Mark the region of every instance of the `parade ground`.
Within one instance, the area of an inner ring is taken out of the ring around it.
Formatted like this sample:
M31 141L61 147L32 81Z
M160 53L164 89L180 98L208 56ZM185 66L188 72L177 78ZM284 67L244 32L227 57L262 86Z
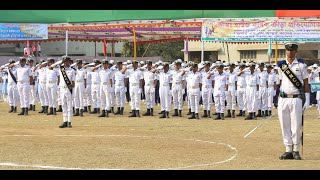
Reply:
M243 137L266 118L260 118L256 120L244 120L244 117L230 118L223 120L216 120L204 118L197 120L187 120L187 110L183 110L183 117L172 117L170 113L170 119L160 119L157 114L160 109L159 105L155 109L155 117L128 118L130 104L126 104L124 117L110 114L108 118L99 118L95 115L84 113L84 117L73 117L73 128L57 128L62 122L62 114L58 112L57 116L38 114L39 107L38 103L35 111L30 111L28 116L19 116L15 113L8 113L9 108L7 103L0 102L0 169L4 170L19 169L27 169L31 170L42 169L125 169L139 170L150 169L191 169L200 170L204 169L213 170L253 170L257 169L261 170L314 169L320 169L320 145L319 136L320 119L317 119L318 113L315 107L309 108L305 116L304 129L304 150L302 156L303 160L279 160L279 156L284 152L281 132L276 110L273 110L273 116L264 124L246 138ZM142 102L140 115L145 112L145 106Z

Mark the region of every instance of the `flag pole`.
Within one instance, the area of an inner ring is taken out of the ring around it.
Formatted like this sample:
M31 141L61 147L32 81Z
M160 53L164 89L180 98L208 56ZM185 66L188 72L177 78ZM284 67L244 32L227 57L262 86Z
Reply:
M278 44L276 40L275 45L276 43L275 52L275 63L277 63L278 59Z
M205 61L204 60L204 42L205 41L201 40L201 62Z
M136 60L136 55L137 57L136 50L136 32L135 27L133 27L134 41L134 63Z
M68 30L66 30L65 44L65 49L66 47L65 52L66 52L65 55L68 56Z

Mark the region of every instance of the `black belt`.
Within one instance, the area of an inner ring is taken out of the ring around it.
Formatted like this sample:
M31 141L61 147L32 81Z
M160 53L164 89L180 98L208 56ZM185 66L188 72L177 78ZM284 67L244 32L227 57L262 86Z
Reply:
M278 94L281 96L279 97L286 98L302 98L302 95L300 94L290 95L283 93Z

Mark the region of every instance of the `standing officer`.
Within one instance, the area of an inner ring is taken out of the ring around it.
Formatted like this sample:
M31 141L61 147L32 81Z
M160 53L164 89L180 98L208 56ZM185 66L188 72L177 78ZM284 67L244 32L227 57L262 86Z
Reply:
M145 84L144 88L147 110L147 112L142 115L144 116L153 116L153 110L155 103L155 88L157 84L157 77L152 68L152 61L148 60L146 62L147 66L147 68L144 72L144 80Z
M223 72L224 66L225 65L220 64L218 67L218 73L215 73L214 76L214 97L217 116L215 119L216 120L220 120L218 119L224 120L224 112L226 96L225 93L227 89L228 91L227 78L227 74Z
M74 92L75 104L76 114L75 112L74 116L83 116L84 108L85 89L86 87L86 70L82 68L82 60L80 59L76 59L76 63L77 67L76 68L75 87ZM80 108L80 112L79 114L79 110Z
M199 113L198 115L199 109L199 104L201 96L200 90L201 92L202 82L201 74L202 73L198 72L198 64L193 64L192 67L191 71L188 73L187 78L190 80L188 81L189 87L189 94L191 110L191 117L187 118L190 119L199 119Z
M9 112L9 113L16 112L18 104L19 98L17 86L17 72L15 67L11 68L6 68L6 70L8 74L8 82L7 86L8 98L9 104L11 108ZM9 60L9 65L12 64L13 64L16 62L12 59Z
M268 81L267 79L268 85L267 83L268 87L267 94L268 94L267 101L268 99L267 106L267 110L265 110L265 116L267 116L271 115L273 104L273 100L276 93L276 87L277 89L276 82L276 76L274 72L272 72L273 67L271 66L273 65L267 65L267 67Z
M260 96L259 95L259 77L255 72L255 65L256 64L252 63L250 65L250 72L245 76L246 78L247 90L246 88L247 105L247 109L249 114L248 117L245 118L245 120L249 120L256 119L255 113L257 110L257 104Z
M267 110L268 100L268 95L267 91L268 87L268 75L264 68L265 63L260 63L258 72L259 78L259 92L258 109L258 113L257 117L266 117L265 113L263 113Z
M62 103L63 115L63 124L58 127L63 128L67 127L71 128L72 126L71 121L72 123L72 115L73 117L72 110L72 106L73 102L72 93L75 83L75 71L74 69L70 67L71 63L71 58L67 56L64 56L63 59L64 67L60 66L60 73L61 81L59 82L60 88L60 94Z
M240 71L237 75L237 99L239 111L239 114L235 115L238 116L245 116L246 107L247 107L246 89L246 77L245 79L246 73L244 73L244 69L246 68L245 64L240 64L240 68L239 66Z
M39 65L40 66L36 66L36 70L38 79L38 91L40 103L42 107L42 110L39 112L37 113L48 113L48 97L46 89L46 85L47 79L46 81L47 76L46 71L47 73L47 61L43 59Z
M82 112L89 112L90 114L91 110L91 102L92 104L91 95L91 82L92 84L91 79L91 68L89 68L87 67L89 63L85 61L83 61L83 67L81 68L85 69L86 85L86 87L84 93L84 111Z
M159 81L160 85L159 86L159 92L161 104L162 116L159 117L161 118L169 118L169 114L171 107L171 100L172 90L171 92L172 84L172 75L169 70L169 64L165 63L163 67L163 72L160 72L159 77Z
M207 117L211 118L210 111L211 113L212 97L213 80L213 76L210 75L210 62L205 62L204 65L204 69L201 73L202 79L202 95L203 103L204 115L201 117Z
M95 114L100 113L100 81L99 70L92 69L91 76L92 80L91 89L92 105L94 109L90 114ZM102 63L97 59L94 59L93 62L94 64L95 62L95 67Z
M122 62L119 61L117 64L117 66L118 70L115 73L115 77L114 75L115 81L115 93L117 104L117 112L113 113L116 115L123 115L124 108L125 102L125 93L127 89L125 86L126 82L126 75L124 74L122 74L123 67Z
M36 93L36 89L35 85L36 79L33 63L34 63L34 60L30 58L28 58L27 61L28 64L31 69L33 81L30 87L31 88L30 95L30 101L29 99L30 105L29 110L35 111L35 107Z
M232 63L230 66L229 71L229 73L227 73L227 109L228 113L226 117L230 117L235 118L236 101L237 83L237 74L234 70L235 66L236 65ZM232 109L232 116L230 110L230 109Z
M301 145L302 131L303 112L309 107L310 103L310 96L308 82L308 75L306 65L302 60L296 58L298 48L298 44L294 43L286 43L285 45L287 58L277 63L279 69L280 89L280 96L278 104L278 114L282 132L283 140L286 150L284 154L280 156L280 159L292 159L301 160L301 157L299 153L300 145ZM305 101L304 105L302 100L303 94L305 97Z
M24 57L20 57L20 61L13 64L10 64L9 67L10 68L16 67L17 73L17 85L20 98L20 103L22 110L18 115L28 115L28 111L30 95L30 87L33 82L32 74L30 66L26 64L26 58Z
M115 90L114 81L115 83L114 75L116 71L115 72L116 68L114 66L114 60L109 60L108 65L108 69L110 69L111 73L111 78L113 83L109 92L110 108L112 110L109 110L109 114L110 112L113 113L114 113L115 97Z
M52 67L51 66L54 62L55 60L52 58L48 58L48 68L46 72L47 76L46 79L46 89L48 96L48 102L50 110L47 114L48 115L56 115L56 107L57 91L58 86L59 82L59 71Z
M174 114L171 116L177 116L182 117L181 112L182 112L183 104L184 87L185 81L184 77L182 75L183 71L181 69L180 70L182 61L181 59L177 59L175 63L175 70L172 70L172 93L174 108ZM178 112L179 109L179 114Z

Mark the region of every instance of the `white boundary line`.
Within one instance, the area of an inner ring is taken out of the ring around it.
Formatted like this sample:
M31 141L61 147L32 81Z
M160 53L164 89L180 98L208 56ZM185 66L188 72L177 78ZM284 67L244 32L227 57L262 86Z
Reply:
M222 145L227 147L233 151L234 151L234 154L226 160L215 162L203 164L199 164L193 165L170 168L158 169L161 170L168 170L183 169L199 167L214 165L225 163L235 159L238 154L238 150L236 148L229 144L225 143L221 143L217 142L200 140L196 139L181 139L179 140L186 141L192 141L204 143L215 144ZM21 167L27 167L45 169L52 169L73 170L126 170L124 169L100 168L73 168L56 166L38 165L25 165L8 162L0 162L0 166ZM148 136L124 135L78 135L74 134L76 135L54 135L52 136L61 137L122 137L141 138L164 138L166 137ZM42 136L44 135L2 135L1 137L31 137ZM150 168L145 168L148 169Z

